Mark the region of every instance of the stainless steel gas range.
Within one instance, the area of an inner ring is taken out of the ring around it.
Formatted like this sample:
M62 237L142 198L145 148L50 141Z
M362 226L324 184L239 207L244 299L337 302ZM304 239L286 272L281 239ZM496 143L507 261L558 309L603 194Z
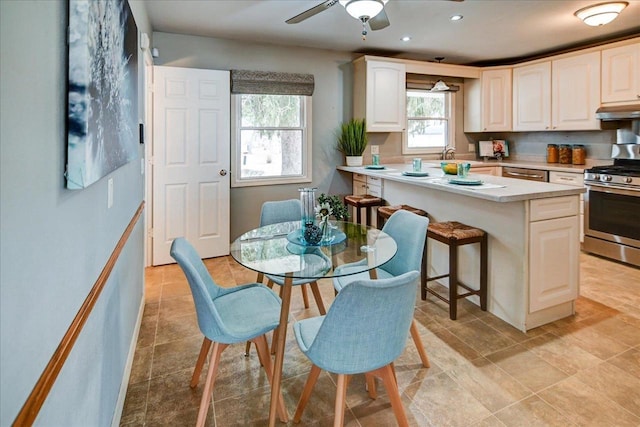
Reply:
M640 144L616 144L612 146L612 153L613 165L594 167L585 171L584 182L587 187L587 192L585 196L585 234L583 247L585 251L601 255L640 267Z

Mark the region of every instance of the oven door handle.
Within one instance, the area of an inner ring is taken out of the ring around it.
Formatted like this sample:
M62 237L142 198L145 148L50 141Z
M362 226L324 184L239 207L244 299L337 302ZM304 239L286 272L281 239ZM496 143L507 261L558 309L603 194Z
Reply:
M604 184L585 183L589 190L590 191L595 191L607 193L612 193L631 196L637 197L640 196L640 188L614 185L610 184Z

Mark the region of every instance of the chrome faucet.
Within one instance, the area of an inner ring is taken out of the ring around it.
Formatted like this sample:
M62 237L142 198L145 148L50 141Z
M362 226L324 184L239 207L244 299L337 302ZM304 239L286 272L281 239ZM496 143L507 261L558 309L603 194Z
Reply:
M451 160L455 159L455 148L448 146L446 146L443 150L441 154L441 158L442 160L446 160L451 159Z

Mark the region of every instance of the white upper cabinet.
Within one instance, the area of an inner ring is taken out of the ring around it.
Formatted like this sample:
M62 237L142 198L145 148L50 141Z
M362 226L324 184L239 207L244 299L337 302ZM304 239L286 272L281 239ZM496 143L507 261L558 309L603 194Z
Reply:
M465 107L464 128L465 132L481 132L510 131L512 127L512 68L483 70L480 79L465 80Z
M640 100L640 43L635 43L630 45L607 49L602 50L602 90L601 99L602 103L614 103Z
M549 130L551 127L551 61L513 68L513 131L530 131Z
M596 119L595 114L600 105L600 84L601 80L600 65L600 51L588 53L552 61L552 130L600 130L600 122Z
M367 118L367 132L401 132L405 129L406 105L406 67L404 63L362 59L354 62L354 118Z
M513 67L513 131L578 130L600 130L600 123L595 117L595 111L600 107L600 53L598 51L549 61Z

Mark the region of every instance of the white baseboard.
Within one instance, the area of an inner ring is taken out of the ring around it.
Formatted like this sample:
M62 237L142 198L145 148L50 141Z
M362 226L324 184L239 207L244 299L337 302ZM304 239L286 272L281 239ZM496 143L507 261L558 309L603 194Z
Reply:
M145 296L143 291L137 320L131 342L120 389L111 425L113 427L118 427L121 419L130 377L135 354L136 348L145 306Z

